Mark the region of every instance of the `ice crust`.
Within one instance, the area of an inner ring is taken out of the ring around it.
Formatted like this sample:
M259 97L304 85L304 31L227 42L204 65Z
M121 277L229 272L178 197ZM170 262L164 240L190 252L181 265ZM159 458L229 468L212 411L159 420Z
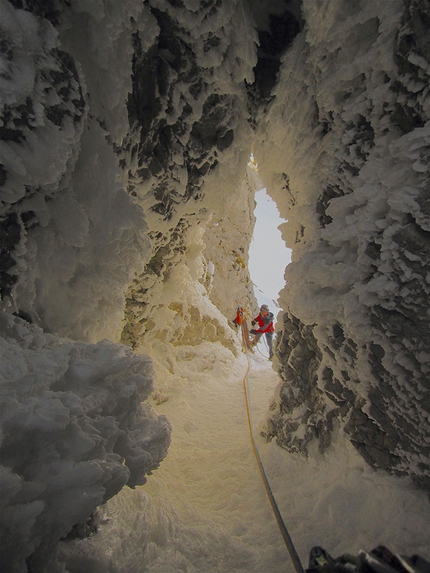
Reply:
M429 432L428 367L425 357L429 347L427 306L430 295L428 281L428 247L429 135L428 63L420 41L422 32L416 23L420 7L414 2L405 10L402 2L358 3L353 11L349 3L303 1L303 15L307 25L283 60L274 100L262 121L254 151L259 163L261 175L287 223L282 231L287 245L293 249L293 263L286 268L286 286L280 293L280 304L286 311L279 334L280 372L286 383L279 396L271 430L286 448L306 451L306 444L316 438L322 450L329 444L333 416L342 419L352 442L372 465L414 475L419 483L428 483L429 458L425 440ZM405 47L405 33L415 38L409 52ZM305 437L298 439L297 424L306 424ZM299 394L294 397L291 386L296 386ZM308 408L305 415L299 413L306 404Z
M2 59L7 71L3 75L6 96L1 101L6 131L1 142L4 180L1 190L2 214L18 213L19 261L9 272L17 278L12 300L5 297L2 305L5 310L26 312L41 326L61 335L89 341L96 341L106 337L117 341L122 328L124 291L136 271L141 270L150 251L142 209L131 200L126 192L124 175L118 165L113 143L120 143L128 129L126 99L131 83L131 17L139 20L137 2L77 3L63 15L61 38L51 23L24 10L15 10L7 0L2 0L2 25L7 38L14 37ZM87 15L83 24L82 12Z
M2 436L0 449L1 453L2 505L0 516L2 535L2 569L10 571L27 571L26 558L30 559L37 570L43 570L58 541L70 533L74 525L84 523L98 507L121 490L124 485L135 486L146 482L145 475L157 467L166 454L170 439L170 425L165 417L156 415L149 405L141 405L151 394L153 387L153 367L149 357L135 354L127 347L104 340L96 344L73 341L46 334L39 328L11 315L3 314L1 318L1 360L2 368L1 391Z
M412 477L425 488L429 469L428 446L428 234L429 143L428 55L417 15L418 1L400 2L302 1L304 28L284 55L273 96L249 98L259 43L250 9L255 2L204 3L185 0L182 8L167 0L78 0L44 3L22 2L23 10L0 0L2 42L2 161L1 180L2 270L2 453L4 567L16 573L39 572L89 571L184 570L263 571L268 563L264 550L270 545L273 569L284 570L286 563L272 532L260 536L269 516L256 483L242 489L251 462L245 444L237 448L233 436L247 434L240 382L244 364L231 321L239 302L255 313L256 306L247 266L253 222L252 192L265 184L286 220L281 233L294 254L281 294L276 367L282 379L272 403L269 423L259 428L290 451L304 453L313 461L298 458L297 467L273 443L265 449L280 491L293 492L281 502L286 512L292 505L303 556L322 532L308 521L327 517L324 540L338 550L353 550L348 543L354 537L369 545L375 535L423 551L425 513L413 520L421 499L409 486L386 475L382 481L351 454L337 456L346 433L370 465ZM135 487L165 457L170 439L170 424L144 404L152 390L151 356L160 377L154 399L182 427L171 474L151 484L154 501L148 504L142 491L124 493L104 509L110 523L99 538L61 547L57 563L56 547L60 539L126 484ZM404 541L382 522L366 531L370 509L381 491L401 501L386 513L407 516ZM367 503L355 528L340 510L356 488ZM217 410L225 381L232 385L223 414L233 426L224 424ZM333 466L338 473L353 471L347 486L332 478ZM327 492L319 493L318 471L324 465ZM251 150L259 165L259 177L247 166ZM209 414L216 422L213 436L204 422ZM312 496L301 482L307 470ZM238 506L245 511L228 523ZM407 51L409 35L417 42ZM228 452L217 451L228 441Z

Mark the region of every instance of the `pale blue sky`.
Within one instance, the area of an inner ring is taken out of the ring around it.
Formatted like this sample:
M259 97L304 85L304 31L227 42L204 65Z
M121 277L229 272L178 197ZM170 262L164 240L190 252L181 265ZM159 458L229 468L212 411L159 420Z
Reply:
M277 226L286 221L280 217L274 201L267 195L265 187L255 193L255 199L257 204L254 213L256 217L256 221L253 238L250 246L249 257L249 269L252 280L255 286L255 294L259 304L268 304L272 311L277 310L273 301L277 301L279 291L284 287L285 282L283 277L286 265L291 261L291 252L285 245Z

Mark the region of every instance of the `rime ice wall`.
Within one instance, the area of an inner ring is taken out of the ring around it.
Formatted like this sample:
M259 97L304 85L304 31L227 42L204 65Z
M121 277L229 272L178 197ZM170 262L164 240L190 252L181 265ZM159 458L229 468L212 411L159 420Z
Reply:
M315 439L323 451L330 442L332 427L339 424L366 460L373 466L413 476L416 482L429 488L429 412L430 337L428 327L430 227L429 193L430 123L429 73L430 69L429 31L430 13L428 2L316 2L312 0L302 3L306 27L284 59L274 101L260 124L260 142L255 151L263 176L284 217L289 220L283 230L287 245L293 249L293 262L288 268L281 303L285 311L277 345L278 369L283 381L267 431L288 449L306 452L309 442Z
M199 4L192 1L179 8L167 1L53 0L0 0L1 60L1 207L2 415L1 470L6 489L2 489L2 569L42 571L53 565L57 542L90 517L95 508L126 485L144 484L146 475L164 459L170 440L170 424L143 403L153 389L150 359L114 342L121 340L146 354L154 346L168 359L170 349L212 341L237 353L238 342L223 313L233 315L235 302L229 304L226 292L245 303L254 303L246 263L252 224L252 183L245 178L252 140L244 79L252 82L256 34L241 2Z
M165 457L170 440L170 425L164 416L157 416L148 405L141 405L151 394L153 387L153 369L149 357L135 354L128 347L105 340L96 344L65 340L45 333L39 328L11 315L4 314L0 316L2 377L1 394L2 439L1 444L1 506L0 519L2 548L0 562L2 571L42 571L46 568L59 541L69 535L80 535L85 529L84 525L97 507L118 493L127 483L131 488L146 482L146 474L157 468L161 460ZM93 517L93 527L98 522Z
M163 459L169 443L169 423L139 403L152 389L152 373L146 358L117 343L119 339L142 354L158 351L170 369L176 351L192 357L192 347L208 340L237 352L237 341L228 323L237 300L251 307L254 303L247 270L247 247L251 237L253 176L246 168L253 142L261 176L288 222L283 234L294 255L281 300L285 312L277 346L279 370L283 381L268 431L285 447L306 452L308 443L316 438L322 450L330 441L332 424L340 424L370 464L413 476L426 487L428 472L428 236L429 82L428 3L419 0L302 2L303 31L298 0L288 4L296 18L281 1L110 0L0 0L2 108L0 177L2 336L5 429L1 442L2 472L8 487L1 514L8 541L5 565L16 571L45 570L59 539L127 481L132 487ZM51 504L54 489L58 505Z
M22 6L21 2L12 3L2 0L1 7L3 37L2 116L2 171L1 212L4 231L2 281L3 309L24 312L41 326L64 336L91 341L106 337L117 340L122 326L124 289L149 255L149 242L145 234L146 227L141 208L133 203L126 192L124 176L119 166L115 150L128 130L127 111L124 101L131 86L130 15L134 16L135 28L141 11L137 3L75 3L75 11L65 10L60 18L61 3L30 3L35 13L15 9L13 5ZM107 35L105 22L114 22ZM13 286L13 298L8 297Z
M218 290L209 287L221 283L224 263L231 266L238 261L233 283L237 296L247 303L253 299L245 262L251 234L249 184L243 183L252 140L245 80L253 81L252 67L256 62L255 46L256 34L241 1L202 4L191 2L175 6L168 2L150 2L150 17L157 32L150 45L144 43L141 35L134 35L133 89L128 102L132 132L123 145L121 160L130 173L129 192L145 211L153 250L152 255L142 274L136 277L127 293L126 322L122 340L136 347L154 326L153 313L169 288L170 276L176 266L186 264L194 280L199 280L209 288L210 295L224 313L234 312L234 305L226 303ZM222 238L215 240L214 227L228 238L213 257L210 250L222 244ZM172 301L172 308L181 309L180 289L176 289ZM201 260L201 250L207 240L208 244L205 261ZM199 329L199 321L193 321L186 328Z

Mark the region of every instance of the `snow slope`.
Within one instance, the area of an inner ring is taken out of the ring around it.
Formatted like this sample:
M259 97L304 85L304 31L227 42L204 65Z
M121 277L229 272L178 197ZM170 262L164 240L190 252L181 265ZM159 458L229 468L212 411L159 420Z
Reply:
M293 568L272 513L251 446L247 422L242 381L247 369L246 356L235 359L221 344L204 344L177 350L173 368L168 372L163 364L165 358L155 356L156 380L163 381L155 396L161 403L155 408L168 417L173 426L172 443L166 460L143 488L122 492L108 503L104 510L105 523L94 538L62 547L62 559L66 559L68 570L104 573L174 573L184 571L191 573L291 573ZM336 438L324 455L316 455L307 459L287 453L273 442L269 444L258 436L258 446L279 507L304 565L312 545L321 545L335 556L345 552L355 553L360 549L369 550L382 542L396 552L430 554L430 510L426 496L405 481L371 469L349 443ZM279 381L269 362L262 355L265 347L260 343L260 351L251 357L250 382L253 418L257 435L264 424L267 406Z

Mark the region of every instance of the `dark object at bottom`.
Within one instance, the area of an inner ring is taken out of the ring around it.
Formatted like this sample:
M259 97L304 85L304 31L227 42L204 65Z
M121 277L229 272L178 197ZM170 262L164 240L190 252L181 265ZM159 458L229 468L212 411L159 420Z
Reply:
M362 573L430 573L430 563L418 555L414 555L410 557L393 553L384 546L379 546L368 553L361 550L357 556L345 554L335 559L330 556L323 548L316 546L310 552L308 569L306 569L306 573L349 573L353 572Z

